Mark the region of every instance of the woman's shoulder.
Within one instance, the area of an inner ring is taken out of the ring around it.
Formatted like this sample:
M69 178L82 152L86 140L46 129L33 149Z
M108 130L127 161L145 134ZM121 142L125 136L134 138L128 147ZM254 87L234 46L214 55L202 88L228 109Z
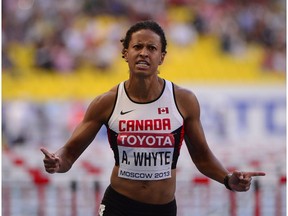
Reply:
M187 88L181 86L174 83L173 82L174 89L174 93L176 97L180 99L184 99L197 100L196 96L193 91Z
M184 117L188 117L195 114L198 114L200 110L199 103L197 98L193 91L192 91L189 89L174 84L174 90L175 98L177 105L181 112Z

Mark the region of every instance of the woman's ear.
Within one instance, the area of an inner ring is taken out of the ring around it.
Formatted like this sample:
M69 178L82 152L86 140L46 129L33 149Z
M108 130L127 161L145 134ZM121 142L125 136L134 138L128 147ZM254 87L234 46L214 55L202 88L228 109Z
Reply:
M127 63L128 61L128 54L126 48L123 52L123 58L124 58Z
M166 54L166 52L162 52L161 57L159 63L160 66L163 62L165 58Z

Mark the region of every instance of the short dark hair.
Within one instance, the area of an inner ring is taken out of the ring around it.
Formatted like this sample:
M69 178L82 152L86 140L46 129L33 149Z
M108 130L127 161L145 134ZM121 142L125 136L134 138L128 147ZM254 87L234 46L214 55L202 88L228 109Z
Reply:
M158 35L160 36L161 42L161 51L166 53L167 42L166 39L164 31L160 25L156 22L152 20L145 20L147 21L142 21L138 22L131 26L129 30L126 33L126 37L120 40L123 46L122 53L122 57L123 57L125 49L128 49L130 41L131 41L132 34L143 29L147 29L152 31Z

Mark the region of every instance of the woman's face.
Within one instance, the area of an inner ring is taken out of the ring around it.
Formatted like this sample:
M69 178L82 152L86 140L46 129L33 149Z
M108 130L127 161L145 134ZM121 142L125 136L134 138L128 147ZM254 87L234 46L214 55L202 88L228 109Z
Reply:
M125 59L128 63L130 73L144 76L148 76L157 73L158 69L158 66L162 64L165 56L165 53L161 51L162 47L161 46L161 40L160 36L152 31L147 29L143 29L136 32L132 34L131 41L130 41L128 49L126 49L124 55Z

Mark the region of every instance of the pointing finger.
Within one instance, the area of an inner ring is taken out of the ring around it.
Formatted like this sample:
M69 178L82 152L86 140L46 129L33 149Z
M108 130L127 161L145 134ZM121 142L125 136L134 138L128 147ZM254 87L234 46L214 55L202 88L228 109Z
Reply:
M40 149L43 154L47 157L51 159L55 158L54 157L53 154L52 154L49 152L47 152L49 151L44 148L42 148Z
M259 176L264 176L267 174L264 172L246 172L245 174L248 176L252 177Z

